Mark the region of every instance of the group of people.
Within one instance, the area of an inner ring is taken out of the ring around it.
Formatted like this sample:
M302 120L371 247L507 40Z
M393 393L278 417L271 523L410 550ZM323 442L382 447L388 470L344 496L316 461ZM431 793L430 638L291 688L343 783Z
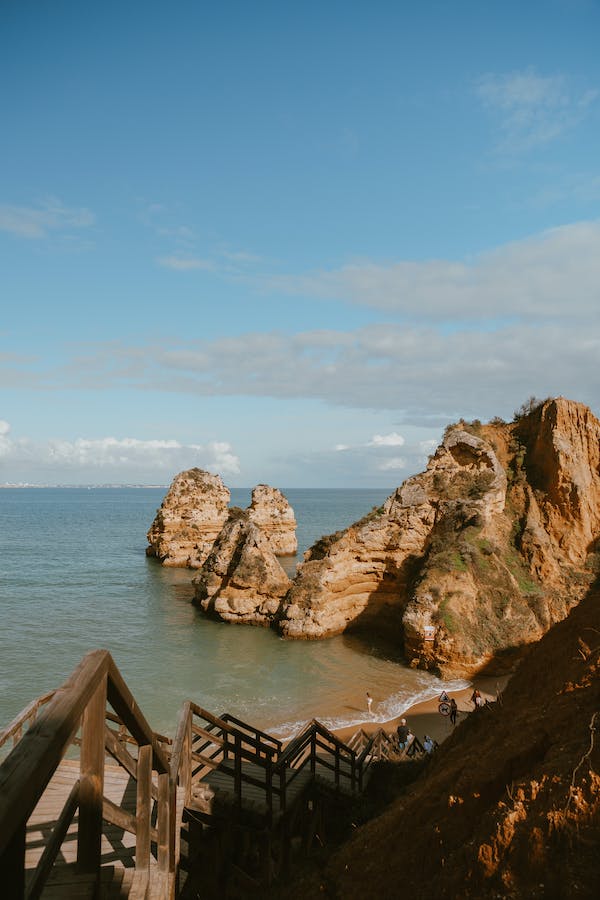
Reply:
M400 723L397 728L397 734L398 744L400 751L406 751L410 756L410 749L415 741L415 736L410 729L405 718L401 718ZM422 746L424 751L429 754L438 746L436 741L426 734L423 741Z
M400 751L412 755L410 749L415 741L415 736L411 731L405 718L401 718L397 730L397 740ZM443 690L439 698L439 711L444 715L449 715L451 725L456 725L458 706L456 700ZM476 710L486 704L479 690L475 688L470 698ZM426 733L422 744L423 750L429 754L439 745ZM369 692L366 692L367 713L372 714L372 698Z

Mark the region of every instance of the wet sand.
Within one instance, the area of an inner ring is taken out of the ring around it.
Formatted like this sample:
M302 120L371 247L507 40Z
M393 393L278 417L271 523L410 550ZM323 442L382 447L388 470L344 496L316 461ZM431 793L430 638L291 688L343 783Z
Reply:
M438 711L438 697L415 704L402 714L411 730L422 743L426 733L440 744L449 736L453 729L449 716L443 716ZM510 676L494 677L481 677L475 676L470 687L459 691L448 691L448 695L456 700L458 708L457 724L475 708L470 700L473 690L477 687L485 700L495 701L498 693L503 691ZM377 704L373 703L373 717L370 718L365 709L365 719L362 724L336 730L336 735L345 742L360 728L369 733L382 728L386 731L394 731L399 723L401 715L385 722L375 721L377 714Z

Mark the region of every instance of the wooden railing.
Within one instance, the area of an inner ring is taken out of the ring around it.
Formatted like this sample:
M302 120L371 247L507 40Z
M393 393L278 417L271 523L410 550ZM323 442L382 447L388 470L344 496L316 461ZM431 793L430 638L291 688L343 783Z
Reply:
M6 746L10 740L12 748L20 741L24 733L33 723L36 719L40 709L52 699L55 693L55 689L40 696L27 705L5 728L0 734L0 758L4 758L11 748Z
M274 760L278 757L281 752L283 746L282 742L265 732L260 730L237 718L228 713L224 713L221 717L222 720L231 725L238 731L247 736L247 740L254 745L257 755L264 755L264 746L275 749ZM270 751L267 752L272 755Z
M12 741L13 746L0 768L0 873L3 899L32 900L40 896L69 830L75 828L77 873L93 881L100 876L103 821L135 836L135 896L144 897L151 881L156 895L169 899L175 896L179 850L177 791L186 805L192 803L195 786L216 770L227 777L233 806L239 808L258 792L264 799L265 825L273 824L275 814L283 816L316 778L324 777L333 789L363 790L368 769L376 759L393 758L394 736L381 730L371 735L359 730L347 745L315 719L284 748L281 741L229 714L218 717L189 701L184 704L174 739L153 733L107 650L89 652L62 687L36 699L0 735L0 750ZM26 871L27 823L71 745L79 745L79 776L53 817L54 824L35 869ZM110 756L135 784L135 804L129 809L104 796L106 757Z
M135 835L135 879L140 895L144 895L153 867L164 886L164 897L170 896L175 868L173 829L175 804L174 785L170 780L168 758L122 678L108 651L99 650L88 653L63 686L44 698L28 707L19 718L32 722L0 768L0 868L4 896L8 900L32 899L40 895L77 810L77 871L92 881L100 876L103 820ZM25 883L26 830L27 822L69 747L73 742L80 743L79 776L56 819L55 825L36 868ZM137 782L135 814L117 805L104 796L105 759L108 753ZM16 735L15 720L2 735ZM151 862L151 848L154 843L156 860ZM29 711L37 703L35 714Z
M188 701L182 709L171 758L171 776L173 783L182 786L186 804L190 803L194 788L212 771L218 770L231 778L233 801L238 807L242 807L248 788L259 788L263 795L268 820L272 821L275 810L284 815L287 810L290 787L303 771L309 769L312 777L329 772L336 790L345 787L352 791L362 788L364 776L372 760L369 754L370 746L358 753L340 740L322 724L314 720L283 749L280 741L228 714L218 718ZM257 778L256 769L248 771L243 763L252 763L260 770Z
M278 785L274 784L273 773L282 748L280 741L230 715L219 718L188 700L182 709L171 755L171 777L173 785L179 785L183 790L186 805L190 802L194 785L203 780L210 771L218 770L232 779L234 803L241 807L244 797L244 787L258 787L264 794L269 814L273 812L273 798L280 793ZM252 763L260 768L261 778L245 770L244 763Z
M334 786L338 789L346 784L352 791L358 787L359 774L355 751L343 742L317 720L313 720L302 733L290 742L279 758L278 767L281 771L288 770L285 784L287 788L298 774L308 765L313 777L317 774L317 766L333 772Z

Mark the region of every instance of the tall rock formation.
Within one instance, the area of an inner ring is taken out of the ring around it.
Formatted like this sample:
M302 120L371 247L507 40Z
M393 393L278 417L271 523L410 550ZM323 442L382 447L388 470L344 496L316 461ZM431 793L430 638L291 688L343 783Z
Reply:
M297 553L296 522L293 509L281 491L265 484L258 484L252 491L251 505L248 509L250 518L263 532L269 539L273 552L279 556L292 556Z
M197 568L203 563L227 518L230 493L219 476L197 468L193 468L180 473L175 477L147 534L149 545L146 551L148 555L157 557L164 566Z
M407 480L382 506L348 529L319 541L309 551L278 614L278 625L285 637L322 638L352 628L382 629L389 637L395 635L412 664L450 673L464 673L479 668L496 653L534 641L579 600L600 560L600 423L585 406L560 398L540 403L508 424L461 423L448 429L443 441L424 472Z
M175 477L147 534L149 545L146 551L148 555L157 557L164 566L199 568L208 555L227 518L229 510L230 492L224 485L220 477L194 467L180 473ZM248 508L250 518L270 541L273 552L280 556L295 555L297 551L296 524L293 509L280 491L262 483L253 489L251 504Z
M233 508L211 551L194 580L195 592L194 603L208 613L229 622L239 622L261 625L269 625L279 607L281 598L288 592L290 581L278 562L269 539L252 520L249 512Z
M284 636L300 638L326 637L340 632L353 623L402 636L401 615L417 571L424 557L429 539L439 517L445 489L450 482L457 498L477 484L478 497L469 501L469 516L480 516L483 522L503 508L506 483L504 473L492 449L479 438L458 428L449 434L424 473L409 479L389 497L384 506L341 533L318 542L308 553L284 605L280 626ZM454 508L458 499L448 501Z

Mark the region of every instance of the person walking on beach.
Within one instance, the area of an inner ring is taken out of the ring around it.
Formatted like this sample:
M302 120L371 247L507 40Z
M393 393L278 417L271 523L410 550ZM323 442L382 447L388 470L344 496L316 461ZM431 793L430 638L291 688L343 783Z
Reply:
M472 694L470 698L474 705L475 709L484 705L483 699L478 689L475 689Z
M456 721L458 709L456 701L453 697L450 700L450 721L453 726L456 726Z
M368 711L369 714L372 714L372 698L369 692L367 690L366 695L366 699Z

